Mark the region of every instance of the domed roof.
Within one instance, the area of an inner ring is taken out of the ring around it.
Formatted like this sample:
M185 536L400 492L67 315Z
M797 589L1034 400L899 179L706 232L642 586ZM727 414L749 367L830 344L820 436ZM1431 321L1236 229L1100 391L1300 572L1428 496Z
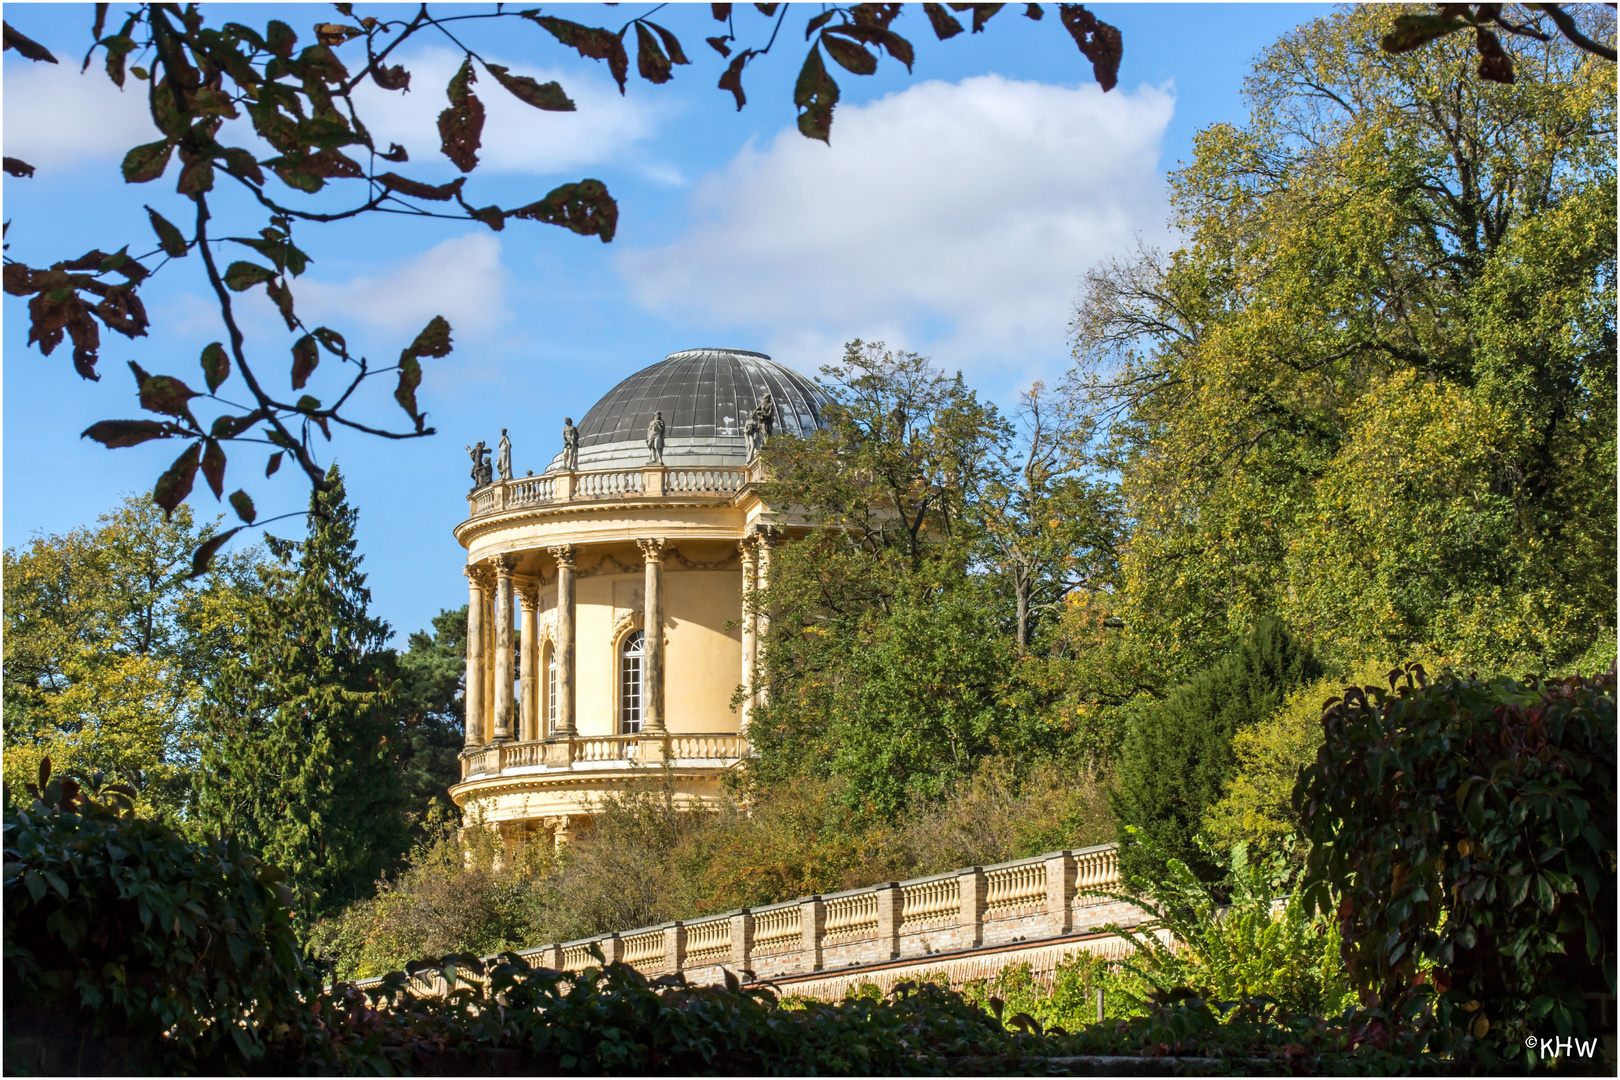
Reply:
M664 462L673 465L732 465L745 463L749 454L744 428L750 414L769 392L775 406L774 433L805 437L822 426L818 412L827 399L812 381L761 353L736 349L703 348L671 353L665 360L628 376L597 402L578 423L580 469L626 467L647 462L646 431L656 412L662 412L665 428ZM560 454L547 471L562 466Z

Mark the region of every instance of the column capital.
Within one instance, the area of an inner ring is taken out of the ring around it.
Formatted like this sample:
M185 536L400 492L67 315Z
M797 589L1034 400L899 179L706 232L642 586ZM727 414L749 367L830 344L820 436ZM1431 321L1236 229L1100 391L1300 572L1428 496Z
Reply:
M550 546L547 551L554 559L560 568L574 569L577 550L573 545Z
M748 535L741 538L738 542L738 547L745 564L751 563L757 560L757 549L760 542L757 536Z
M514 582L522 612L537 611L539 600L539 579L518 577Z
M491 573L489 568L482 564L469 564L462 569L464 574L472 584L482 589L487 589L490 583Z
M663 538L643 538L636 541L647 563L661 563L670 544Z
M495 555L491 561L494 565L496 576L503 579L509 579L513 576L518 564L517 556L507 553Z
M768 524L755 524L753 528L752 538L764 547L776 547L781 538L780 531L777 526Z

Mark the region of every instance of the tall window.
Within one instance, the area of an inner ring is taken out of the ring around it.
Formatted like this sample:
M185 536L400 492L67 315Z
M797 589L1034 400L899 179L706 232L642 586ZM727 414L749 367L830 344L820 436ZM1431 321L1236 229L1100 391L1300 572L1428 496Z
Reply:
M626 637L621 650L621 734L637 734L641 729L643 693L643 662L645 637L643 631L636 631Z
M555 732L557 723L558 695L557 650L555 645L551 645L548 649L547 682L548 692L547 718L548 722L547 729L548 735Z

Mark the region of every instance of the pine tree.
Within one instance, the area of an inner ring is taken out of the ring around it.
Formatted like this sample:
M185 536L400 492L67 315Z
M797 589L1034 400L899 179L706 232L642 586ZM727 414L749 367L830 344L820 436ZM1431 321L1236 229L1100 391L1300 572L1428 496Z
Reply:
M263 570L269 594L263 619L248 632L246 663L219 676L211 686L203 716L209 733L200 786L201 813L208 827L234 833L291 875L306 919L368 894L379 875L395 863L406 843L402 776L396 761L398 726L393 711L395 654L385 648L389 627L366 613L370 597L355 549L356 511L348 505L336 465L327 473L328 491L313 494L305 541L267 540L280 565Z
M1182 860L1208 880L1219 876L1219 871L1194 841L1207 809L1221 798L1237 764L1232 745L1235 732L1267 717L1279 707L1290 690L1322 676L1321 667L1307 646L1292 636L1280 620L1266 616L1227 656L1171 691L1165 699L1144 710L1132 726L1121 758L1113 809L1120 833L1123 872L1137 876L1157 871L1156 859L1127 844L1126 826L1133 826L1155 842L1168 855Z

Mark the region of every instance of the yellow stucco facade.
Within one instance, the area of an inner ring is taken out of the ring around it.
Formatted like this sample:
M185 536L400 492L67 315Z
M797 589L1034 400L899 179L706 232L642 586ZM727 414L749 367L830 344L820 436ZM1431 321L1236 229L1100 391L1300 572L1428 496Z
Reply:
M754 414L774 404L760 370L779 383L781 368L756 354L694 349L632 377L587 415L582 430L602 432L595 445L563 452L544 474L504 479L487 474L469 496L469 515L454 531L466 551L469 604L466 737L461 780L450 792L468 821L480 820L515 840L549 834L560 842L592 816L603 797L639 779L671 778L678 802L692 809L717 802L725 774L746 758L755 653L763 616L747 600L768 575L771 547L800 523L776 515L758 498L760 439L711 434L700 422L706 416L737 421L741 410L729 401L692 403L665 387L625 401L623 387L652 373L706 393L718 364L723 383L727 365L766 388ZM625 438L614 413L643 409L650 397L662 427L641 453Z

